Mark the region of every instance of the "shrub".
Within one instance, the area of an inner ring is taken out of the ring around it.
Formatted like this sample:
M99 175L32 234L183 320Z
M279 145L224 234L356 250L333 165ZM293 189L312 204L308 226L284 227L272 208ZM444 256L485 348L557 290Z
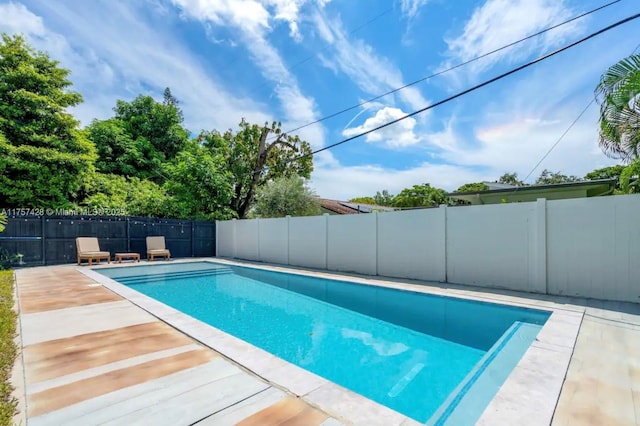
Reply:
M14 341L16 333L16 325L17 315L13 309L13 287L14 283L13 276L13 271L0 271L0 426L8 425L13 425L13 419L17 412L17 400L12 394L14 389L10 382L11 373L17 354L17 348Z

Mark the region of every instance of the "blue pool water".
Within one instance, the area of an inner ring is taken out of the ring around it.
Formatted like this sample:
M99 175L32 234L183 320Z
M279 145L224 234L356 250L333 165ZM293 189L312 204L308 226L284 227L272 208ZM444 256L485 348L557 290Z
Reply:
M101 268L99 272L211 325L419 421L437 424L471 424L477 419L548 317L549 313L506 306L317 278L207 262L194 262L120 268Z

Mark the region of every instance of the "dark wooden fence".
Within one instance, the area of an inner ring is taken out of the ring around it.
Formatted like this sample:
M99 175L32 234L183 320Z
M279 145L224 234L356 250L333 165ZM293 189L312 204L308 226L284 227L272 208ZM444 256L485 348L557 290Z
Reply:
M22 254L22 265L17 265L14 258L13 266L30 266L72 263L76 262L76 237L98 237L101 250L109 251L113 254L117 252L139 252L144 259L146 255L146 236L164 236L167 248L171 251L172 257L204 257L215 256L215 222L124 216L41 216L25 215L23 216L10 216L5 231L0 234L0 256L9 257Z

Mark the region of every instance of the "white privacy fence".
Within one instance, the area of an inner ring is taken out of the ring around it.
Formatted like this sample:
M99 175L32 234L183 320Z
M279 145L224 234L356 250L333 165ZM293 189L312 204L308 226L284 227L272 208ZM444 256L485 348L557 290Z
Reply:
M431 209L339 216L290 217L278 219L233 220L217 222L217 252L219 256L310 268L498 288L557 295L568 295L613 300L640 302L640 222L637 218L640 211L640 195L628 195L548 201L541 199L536 202L477 206L445 207Z

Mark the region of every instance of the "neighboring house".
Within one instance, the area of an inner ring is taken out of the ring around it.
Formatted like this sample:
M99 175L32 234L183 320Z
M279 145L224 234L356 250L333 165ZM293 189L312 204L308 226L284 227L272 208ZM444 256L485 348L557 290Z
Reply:
M447 194L452 200L474 205L485 204L492 204L535 201L540 198L551 200L592 197L597 196L609 195L613 193L617 180L615 179L603 179L596 180L544 185L514 186L490 182L484 182L491 189L483 191L452 193Z
M374 211L392 211L396 209L389 207L372 205L355 203L320 198L321 206L321 210L324 215L325 213L332 214L349 214L370 213Z

